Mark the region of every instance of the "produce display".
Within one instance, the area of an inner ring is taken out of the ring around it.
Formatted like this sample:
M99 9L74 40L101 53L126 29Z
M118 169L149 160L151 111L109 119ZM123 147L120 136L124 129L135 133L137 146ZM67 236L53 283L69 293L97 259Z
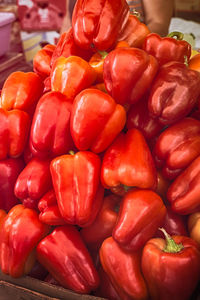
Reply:
M200 54L191 55L191 46L178 31L163 37L151 32L135 15L131 15L126 0L96 1L78 0L73 11L72 27L61 35L57 45L45 45L34 57L32 73L14 72L8 76L1 91L0 104L0 271L15 278L33 274L41 280L58 285L82 295L87 294L113 300L192 300L200 283Z

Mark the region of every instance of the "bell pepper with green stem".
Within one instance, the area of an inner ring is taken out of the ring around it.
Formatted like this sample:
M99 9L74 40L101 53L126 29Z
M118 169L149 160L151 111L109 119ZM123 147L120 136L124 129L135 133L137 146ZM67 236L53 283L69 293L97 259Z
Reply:
M123 105L126 104L132 104L140 100L144 94L148 91L158 70L158 63L156 59L152 56L146 53L143 49L131 48L118 48L111 51L106 57L104 61L103 76L106 89L116 102Z
M169 236L163 228L162 230L165 235L165 240L158 238L150 239L146 244L143 250L142 257L142 272L147 283L151 299L154 300L189 300L199 281L200 259L200 249L197 243L189 237L181 236Z
M36 260L36 247L40 240L47 234L49 230L48 226L39 221L38 215L36 211L25 207L21 203L12 208L4 219L0 231L0 268L2 272L13 277L20 277L24 275L29 273L34 265Z
M38 102L33 117L30 134L29 141L30 148L34 156L41 158L51 158L55 157L59 155L66 154L70 150L74 149L74 144L70 132L70 119L72 104L70 101L68 101L64 95L58 92L50 92L43 95Z
M55 158L51 161L50 168L52 178L53 186L55 192L59 210L66 223L83 227L89 226L95 219L101 207L103 199L104 190L100 183L100 171L101 161L97 154L87 151L80 151L75 153L63 155Z
M129 6L125 0L90 0L92 1L77 0L73 11L72 20L72 24L73 34L75 42L80 48L87 49L95 48L95 50L107 50L111 48L116 42L118 37L123 30L125 26L129 16Z
M103 152L112 142L123 129L126 121L126 112L123 106L116 103L112 97L105 93L97 89L91 88L84 90L76 96L72 106L71 118L71 122L70 126L71 130L71 134L75 145L79 150L89 150L89 149L93 152L98 153Z
M184 35L180 32L172 32L166 37L161 37L157 34L156 33L152 33L148 34L144 40L143 45L143 49L149 54L153 56L158 60L160 66L161 65L173 61L183 62L181 63L188 62L188 61L191 55L191 46L187 41L183 40Z
M97 272L95 268L91 257L88 251L81 238L80 234L77 229L73 226L69 225L59 226L54 229L52 233L47 236L38 244L37 249L37 258L39 261L49 272L56 280L59 284L68 289L70 289L78 293L83 294L89 293L97 288L99 284L99 277Z
M157 174L152 156L148 146L142 134L139 130L134 128L127 131L127 133L120 133L114 141L108 148L105 152L103 157L101 171L101 182L105 188L116 188L122 186L126 189L128 187L135 187L147 189L155 189L157 185Z
M138 189L134 189L128 191L124 197L120 205L119 214L117 221L113 229L112 235L115 240L124 250L129 251L136 251L140 250L149 239L153 237L159 227L163 224L166 213L166 208L162 200L159 195L154 192L150 190Z
M148 300L148 292L146 284L142 274L141 267L141 252L131 252L129 253L121 249L118 243L111 237L105 239L101 246L100 251L100 258L101 264L105 272L108 276L114 288L121 299Z

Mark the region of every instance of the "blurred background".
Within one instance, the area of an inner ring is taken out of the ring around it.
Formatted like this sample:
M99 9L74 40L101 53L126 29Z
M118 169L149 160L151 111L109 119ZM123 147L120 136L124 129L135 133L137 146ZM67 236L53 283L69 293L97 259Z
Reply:
M0 82L0 89L4 81L10 73L17 70L26 71L32 70L32 60L37 51L46 43L56 44L60 34L60 32L67 9L68 5L67 0L0 0L0 71L1 75ZM174 15L171 21L169 32L174 31L180 31L188 35L189 42L190 40L194 49L200 49L200 0L175 0L174 7ZM193 34L192 36L196 39L191 38L191 33Z

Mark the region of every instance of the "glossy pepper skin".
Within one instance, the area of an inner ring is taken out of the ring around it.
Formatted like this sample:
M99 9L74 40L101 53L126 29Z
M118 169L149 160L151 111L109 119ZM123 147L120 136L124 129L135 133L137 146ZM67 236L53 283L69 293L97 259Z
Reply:
M1 209L0 210L0 230L3 223L4 219L6 216L7 215L5 210Z
M120 133L113 143L109 146L105 153L103 157L101 172L101 181L104 187L109 188L118 187L124 185L130 187L136 187L148 189L152 189L156 188L157 182L157 175L153 159L151 153L147 144L142 134L139 130L135 129L131 129L124 133Z
M129 15L129 17L124 29L123 30L120 34L118 38L118 41L126 41L129 45L130 47L141 48L146 37L150 32L149 28L143 23L139 20L139 18L133 15Z
M162 200L159 195L154 192L150 190L137 189L133 189L128 191L124 197L121 203L119 212L119 216L117 222L114 227L112 235L115 240L124 250L131 251L136 251L140 250L149 239L154 236L157 230L162 224L164 220L166 213L166 208Z
M86 247L83 242L77 229L73 226L69 225L63 226L58 226L52 233L47 236L38 244L37 249L37 257L39 261L49 272L56 280L60 284L64 287L72 290L79 293L89 293L93 290L97 288L99 284L99 277L97 272L95 268L91 257Z
M190 58L191 54L191 46L187 41L183 40L180 39L183 38L183 34L179 33L177 33L177 35L178 39L174 38L173 37L173 33L167 37L160 37L158 34L154 33L149 33L144 40L143 45L143 49L149 54L153 56L158 60L160 66L161 65L162 65L169 62L174 61L182 62L183 63ZM176 33L174 33L174 36L176 36Z
M110 52L106 57L104 63L103 75L105 86L109 94L114 98L116 102L123 105L127 103L132 104L138 101L145 93L149 89L156 74L158 70L158 64L156 59L152 56L147 54L144 50L136 48L117 48Z
M153 118L150 114L148 109L148 105L147 96L143 96L145 97L141 99L136 103L132 105L131 106L127 113L127 117L126 128L129 129L135 128L139 129L147 140L149 140L152 138L157 136L160 132L163 127L163 125L159 123L157 119Z
M99 157L94 153L87 151L80 151L75 154L72 154L60 156L51 161L50 169L54 188L60 212L66 223L83 227L87 226L93 222L97 215L102 204L103 196L103 189L100 185L100 168L101 162Z
M159 168L162 168L162 173L167 179L172 180L186 168L196 157L200 155L200 121L196 120L192 118L183 118L183 119L170 126L163 131L159 136L157 140L153 151L155 160Z
M39 201L38 204L38 208L40 212L39 217L40 221L46 224L54 226L59 225L65 225L66 223L62 217L59 210L55 193L53 189L52 189L46 193Z
M149 240L144 247L142 255L142 271L148 286L149 292L152 300L189 300L199 280L200 258L200 254L198 244L190 238L183 236L169 236L166 243L164 239L156 238Z
M117 210L117 205L119 205L120 198L114 195L111 195L104 198L102 206L96 218L92 224L91 225L84 228L80 231L81 236L86 245L90 248L97 249L101 246L102 242L108 237L112 235L112 232L117 220L118 215Z
M76 44L74 40L72 28L69 28L69 30L61 34L52 56L50 65L52 67L54 63L57 58L62 56L68 58L66 57L73 56L78 56L82 58L87 61L89 61L90 58L93 54L93 50L90 51L82 49Z
M36 211L25 207L21 204L20 204L13 207L9 212L5 218L1 227L0 232L0 268L2 272L9 275L13 277L20 277L24 275L29 273L34 265L36 258L35 249L40 240L47 234L49 229L46 225L39 221L38 215Z
M138 252L133 252L129 253L122 250L118 244L112 237L108 237L110 238L105 239L100 249L100 258L101 264L104 270L108 276L114 288L117 292L121 299L128 299L143 300L148 299L148 293L147 289L141 270L140 262L141 258L141 254Z
M193 213L199 211L200 207L199 199L200 187L200 156L198 156L172 183L169 188L167 192L167 198L171 205L173 211L179 214L181 214L185 215Z
M68 101L64 95L58 92L50 92L43 95L38 102L35 111L32 122L29 141L31 152L32 150L33 155L41 158L54 157L67 153L70 150L74 149L73 141L70 132L70 117L71 113L72 103Z
M64 94L69 101L73 102L76 95L93 84L96 79L96 74L94 69L90 66L88 62L77 56L70 56L67 58L63 57L59 57L55 62L52 67L51 76L50 74L51 84L51 90Z
M18 71L10 74L6 80L3 86L1 94L1 108L8 110L17 109L22 110L31 114L31 116L39 99L43 92L43 87L44 89L42 78L36 74L32 72L25 73L25 72Z
M92 0L90 1L78 0L75 5L73 12L72 19L72 24L73 34L75 42L80 48L87 49L94 48L97 50L106 50L112 47L115 43L120 33L123 29L128 19L129 13L129 6L125 0Z
M25 167L19 175L16 181L14 189L15 196L22 201L24 205L30 208L37 208L38 202L45 193L52 187L52 183L50 171L50 161L48 160L41 160L37 158L33 158Z
M197 212L189 215L188 222L188 228L190 237L198 243L200 247L200 210Z
M168 125L174 123L187 116L192 110L195 106L198 100L200 93L200 73L196 71L189 69L184 63L178 62L169 62L161 67L152 85L148 102L148 106L149 110L153 117L158 118L161 124Z
M20 157L23 152L28 138L30 126L31 124L29 115L25 112L18 109L14 109L10 111L6 111L5 109L1 108L0 109L0 160L2 160L8 158L8 157L15 158Z
M49 44L45 46L37 52L33 59L33 68L34 72L44 79L49 76L51 71L51 67L50 65L53 53L56 47L57 46Z
M19 201L15 195L14 193L14 189L16 181L19 175L25 166L25 164L22 158L18 158L11 158L3 160L0 160L0 209L2 209L8 212L12 207L19 203Z
M94 152L97 153L103 152L112 142L119 133L120 133L124 126L126 121L126 113L125 109L121 105L117 104L112 97L105 93L97 89L90 88L85 90L78 94L73 103L71 117L71 134L76 147L80 150L87 150L89 149Z

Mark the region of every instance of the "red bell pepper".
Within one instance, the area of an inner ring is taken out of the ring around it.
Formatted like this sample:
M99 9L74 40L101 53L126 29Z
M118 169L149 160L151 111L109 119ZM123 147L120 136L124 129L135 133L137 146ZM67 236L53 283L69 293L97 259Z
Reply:
M1 228L1 227L7 214L6 215L6 211L2 209L0 209L0 230Z
M33 59L33 68L34 72L44 79L50 75L50 73L51 69L50 64L52 57L54 51L56 47L55 45L48 44L46 45L36 53Z
M74 39L76 44L83 49L87 49L94 48L98 50L106 50L112 47L116 42L118 37L123 30L125 26L128 19L129 13L129 6L125 0L94 0L90 1L78 0L75 5L73 12L72 19L72 26Z
M120 34L118 38L118 41L126 41L129 45L130 47L141 48L146 37L150 32L149 28L143 23L139 20L139 18L135 16L130 14L127 22L123 30Z
M158 135L161 130L163 127L163 125L159 123L157 119L153 118L152 117L149 112L148 107L148 100L146 95L145 97L141 99L136 103L132 105L128 111L127 116L127 120L126 125L127 129L137 128L138 129L143 133L144 137L148 140Z
M51 91L51 81L50 76L49 76L45 78L43 84L44 82L44 88L43 92L45 93Z
M200 191L200 156L198 156L172 183L169 188L167 194L168 201L171 203L172 210L177 213L185 215L190 214L196 212L200 210L200 203L199 199Z
M4 108L6 110L19 109L27 112L31 114L33 113L38 100L43 92L43 83L42 78L36 74L32 72L25 73L20 71L18 71L10 74L7 78L3 86L1 94L1 108Z
M48 191L49 191L52 186L51 176L50 171L50 161L48 160L41 160L37 158L33 158L25 167L19 175L16 181L14 189L15 196L21 200L23 202L26 207L33 208L37 208L38 202L44 194Z
M99 277L97 272L95 268L91 257L86 247L83 242L77 229L74 226L68 225L56 227L52 233L47 236L38 244L37 249L37 257L39 261L49 272L63 287L68 288L79 293L88 293L97 288L99 284Z
M200 53L199 53L195 55L190 58L188 63L188 67L193 70L199 71L200 73Z
M62 217L59 210L55 193L53 189L52 189L46 193L39 201L38 204L38 208L40 212L39 217L40 221L46 224L51 225L65 225L66 223Z
M166 179L163 175L159 169L157 172L157 187L155 191L159 196L160 194L160 196L165 203L167 199L167 191L169 187L170 183L170 181Z
M70 118L72 103L68 101L64 95L58 92L50 92L43 95L38 102L33 118L31 129L29 142L32 153L36 156L42 158L53 157L67 153L70 150L74 149L73 141L70 132Z
M121 299L122 299L148 300L148 293L146 284L141 271L141 263L140 265L141 258L141 254L138 252L131 252L129 253L122 250L120 246L116 243L112 237L108 237L103 243L100 249L100 258L102 266L104 270L108 276L114 288Z
M97 51L99 52L95 52L91 58L90 57L89 63L91 67L93 67L97 75L96 82L102 83L103 81L103 72L104 60L108 53L104 51Z
M99 157L94 153L87 151L80 151L75 154L63 155L52 160L50 167L53 184L60 212L66 223L82 227L89 226L95 219L100 209L102 203L104 190L100 185L99 179L101 162Z
M0 108L0 160L7 159L5 158L10 157L15 158L21 156L24 150L28 137L29 133L30 125L31 124L29 115L25 112L17 109L14 109L10 111L7 111L2 108Z
M189 69L184 63L178 62L171 62L164 65L160 68L158 73L151 87L150 94L148 101L148 106L149 110L153 117L158 118L161 124L168 125L174 123L179 120L187 116L191 112L193 108L196 104L200 95L200 73L196 71Z
M51 79L51 87L52 91L56 91L61 93L65 95L67 99L72 102L77 94L83 90L89 87L93 84L96 79L96 73L94 69L90 66L88 62L77 56L71 56L67 58L63 57L58 58L53 65L50 77Z
M166 241L159 238L152 239L148 241L143 250L142 259L142 269L150 294L152 300L189 300L199 280L200 260L200 253L199 248L196 242L190 238L183 236L176 236L170 237L165 231Z
M162 226L168 233L168 234L173 235L188 236L188 233L186 227L186 220L183 216L176 213L172 211L173 210L169 207L167 207L166 215L165 216ZM158 237L163 237L163 233L162 231L158 229L155 236Z
M54 63L57 58L62 56L66 58L70 56L78 56L82 58L87 61L89 61L90 57L93 55L93 51L91 48L91 51L82 49L76 44L74 40L72 28L68 28L70 29L66 32L62 33L59 39L55 49L52 56L51 62L51 66L53 66Z
M162 168L162 172L165 177L170 180L175 178L184 169L198 156L200 155L200 121L196 120L192 118L183 118L183 119L170 126L163 131L160 135L157 140L153 151L154 153L154 157L158 167Z
M149 55L143 50L136 48L117 48L110 52L106 57L104 61L103 75L105 86L109 94L114 98L117 103L122 104L132 104L138 101L147 91L150 87L158 69L158 65L157 61L153 56Z
M21 172L25 166L25 164L22 158L11 158L4 160L0 160L0 209L4 209L5 211L9 211L13 206L19 203L19 202L17 198L14 193L14 187L18 176Z
M109 188L117 187L121 185L131 187L135 187L152 189L156 188L157 182L157 175L152 156L147 144L142 134L139 130L135 129L129 129L126 134L124 133L120 133L113 143L109 147L106 151L103 157L101 172L101 181L104 187Z
M191 46L187 41L183 40L183 34L179 32L172 32L166 37L159 37L161 36L155 33L151 33L144 38L143 48L147 53L155 57L158 61L160 65L173 61L183 62L188 61L191 55Z
M188 228L190 237L194 240L200 245L200 209L199 211L190 215L189 214L188 223Z
M80 150L86 150L91 149L93 152L98 153L102 152L108 147L123 128L125 124L126 120L126 112L124 108L120 105L115 103L114 99L107 94L99 90L90 88L85 90L78 94L73 103L71 117L71 134L74 141L76 147Z
M20 204L13 207L5 218L1 227L0 232L0 268L2 272L9 275L13 277L20 277L24 275L29 273L33 266L35 262L36 258L36 253L35 249L40 240L48 233L49 227L40 222L36 211L25 207L21 204Z
M101 208L96 218L92 224L91 225L84 228L80 231L81 236L87 247L97 249L101 246L102 242L108 237L112 235L112 231L116 223L118 214L116 210L117 210L117 206L119 202L120 198L114 195L110 195L110 196L105 197Z
M121 299L117 292L114 288L108 276L101 266L99 270L98 268L98 272L100 279L100 283L99 288L94 292L95 296L102 297L106 299L115 300L121 300Z
M134 189L127 192L122 201L120 206L119 215L116 225L114 227L112 235L115 240L124 250L131 251L137 251L142 248L147 241L152 237L153 237L157 230L163 223L166 213L166 208L160 196L150 190Z

